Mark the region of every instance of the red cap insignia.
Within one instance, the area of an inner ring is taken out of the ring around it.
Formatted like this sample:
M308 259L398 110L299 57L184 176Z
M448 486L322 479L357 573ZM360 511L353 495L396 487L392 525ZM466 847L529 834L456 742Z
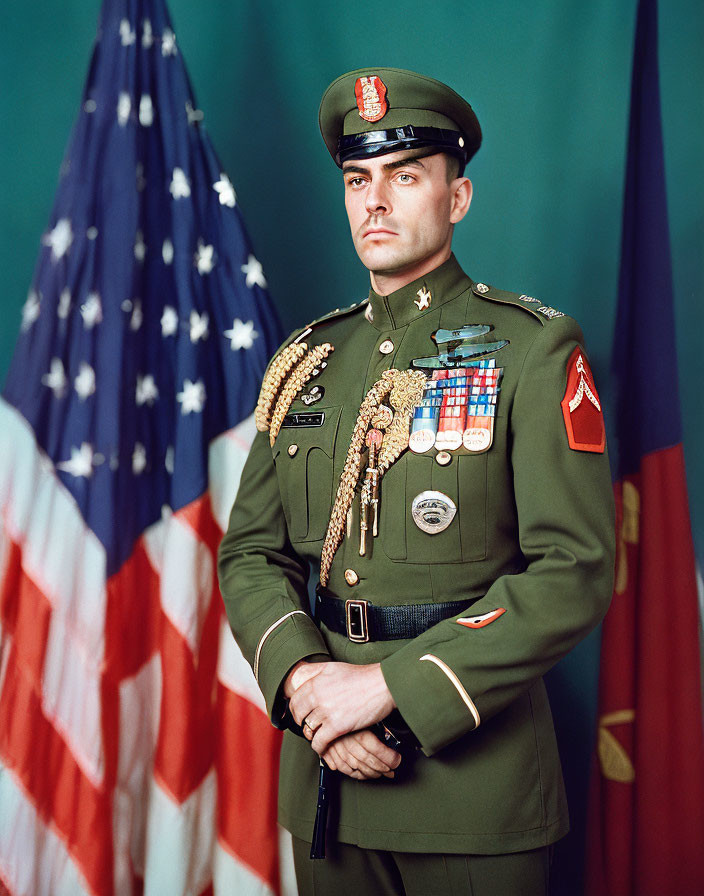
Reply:
M586 355L581 347L577 345L569 359L567 365L567 386L561 405L570 448L577 450L604 454L606 440L604 423L600 401Z
M389 108L386 99L387 88L379 76L374 75L370 76L357 78L355 85L355 95L360 117L369 122L376 122L383 118Z

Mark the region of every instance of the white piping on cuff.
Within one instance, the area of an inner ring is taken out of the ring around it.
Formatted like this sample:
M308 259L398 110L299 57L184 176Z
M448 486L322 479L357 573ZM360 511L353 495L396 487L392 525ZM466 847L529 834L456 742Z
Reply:
M282 623L287 619L297 614L307 616L309 615L302 610L295 610L286 614L271 625L269 627L262 636L259 642L256 650L253 669L255 678L259 683L258 673L261 651L266 640L273 631Z
M469 710L475 721L475 728L479 727L481 721L479 713L473 701L457 676L443 661L434 655L427 654L420 658L420 661L428 660L432 662L440 668L447 676L458 692L461 698Z

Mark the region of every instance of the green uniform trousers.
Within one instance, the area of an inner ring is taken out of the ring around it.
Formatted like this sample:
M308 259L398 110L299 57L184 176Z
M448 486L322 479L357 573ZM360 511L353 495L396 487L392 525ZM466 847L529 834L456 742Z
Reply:
M516 853L499 855L473 855L408 853L367 849L344 843L328 843L326 860L310 860L310 844L293 836L294 860L299 896L547 896L552 850L550 846Z

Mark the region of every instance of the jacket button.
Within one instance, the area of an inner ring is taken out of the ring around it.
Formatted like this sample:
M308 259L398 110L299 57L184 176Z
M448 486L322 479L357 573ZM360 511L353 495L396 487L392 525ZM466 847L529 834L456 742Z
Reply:
M359 581L359 576L353 569L349 568L345 570L344 577L348 585L352 586L356 585Z
M441 451L437 453L435 460L438 464L442 466L448 465L452 461L452 456L449 452L445 451Z
M379 351L383 354L390 354L394 349L394 343L388 339L383 341L379 347Z
M290 444L287 450L289 455L290 456L292 457L297 453L298 449L298 445L296 444Z

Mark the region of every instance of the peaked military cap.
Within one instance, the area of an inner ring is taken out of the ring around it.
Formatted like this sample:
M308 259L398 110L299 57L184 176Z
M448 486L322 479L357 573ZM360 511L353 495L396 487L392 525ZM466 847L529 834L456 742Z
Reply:
M434 79L409 71L392 68L368 68L349 72L336 79L324 92L319 111L320 130L328 149L339 168L345 160L375 156L407 149L430 147L455 155L464 166L480 147L482 136L480 126L471 106L450 87Z

